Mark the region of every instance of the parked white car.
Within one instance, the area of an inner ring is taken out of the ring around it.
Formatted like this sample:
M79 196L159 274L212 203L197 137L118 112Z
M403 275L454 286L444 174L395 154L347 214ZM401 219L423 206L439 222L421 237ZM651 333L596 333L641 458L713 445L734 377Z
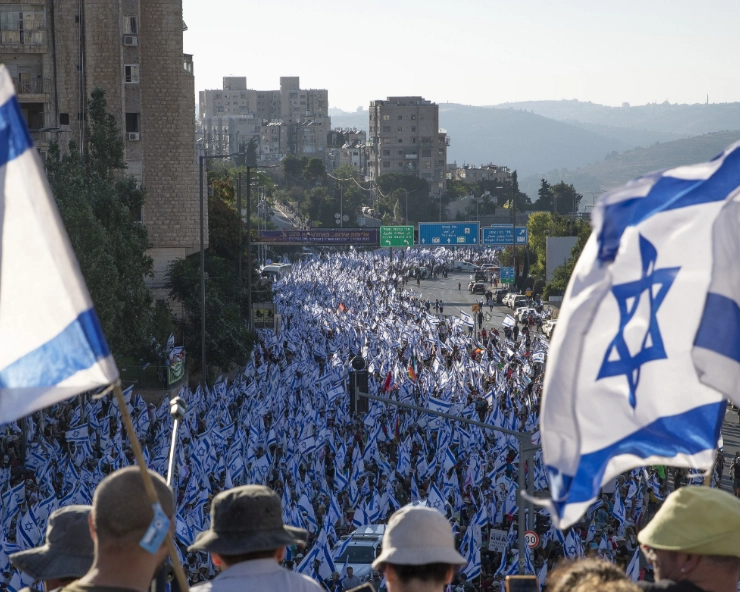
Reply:
M478 266L472 263L463 261L455 261L452 266L455 271L471 273L479 270Z

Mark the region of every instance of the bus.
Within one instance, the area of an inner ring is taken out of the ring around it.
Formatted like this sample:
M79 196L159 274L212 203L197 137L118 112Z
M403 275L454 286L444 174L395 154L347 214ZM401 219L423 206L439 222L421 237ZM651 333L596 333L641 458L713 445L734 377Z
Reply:
M292 265L288 264L272 264L264 267L261 273L261 277L269 279L273 282L288 276L292 270Z

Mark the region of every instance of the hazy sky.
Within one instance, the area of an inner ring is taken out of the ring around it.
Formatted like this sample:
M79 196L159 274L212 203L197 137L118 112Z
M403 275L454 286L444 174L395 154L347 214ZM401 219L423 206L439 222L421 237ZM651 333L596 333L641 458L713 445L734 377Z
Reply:
M264 90L279 88L279 76L300 76L302 88L328 88L330 106L350 110L392 95L421 95L432 101L487 105L510 101L554 99L577 99L611 105L657 102L687 103L710 102L740 102L740 0L506 0L361 0L357 1L323 0L183 0L184 18L190 30L184 33L185 52L194 54L196 90L221 87L224 75L246 75L249 88Z

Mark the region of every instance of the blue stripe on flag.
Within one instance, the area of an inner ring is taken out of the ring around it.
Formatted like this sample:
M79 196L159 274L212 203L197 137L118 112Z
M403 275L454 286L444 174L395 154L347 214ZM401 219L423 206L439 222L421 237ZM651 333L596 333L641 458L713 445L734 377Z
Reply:
M82 313L55 337L19 359L0 371L0 388L27 388L56 385L78 372L89 368L95 364L98 359L108 357L110 353L94 310L91 309Z
M605 206L603 226L598 238L599 242L598 259L603 262L613 261L616 256L623 232L630 226L636 225L658 213L700 204L722 201L740 185L740 148L736 148L725 157L724 161L717 171L708 179L690 180L658 175L658 180L645 197L628 199Z
M13 96L0 107L0 167L21 155L28 149L34 146L29 133L18 102L17 97Z
M710 350L740 363L740 308L734 300L725 296L709 292L707 297L700 325L695 340L695 346Z
M612 458L622 455L633 455L643 459L652 456L674 457L678 454L692 455L716 447L723 417L725 413L726 400L701 406L677 415L661 417L621 440L602 449L582 456L575 477L564 475L552 478L558 471L551 466L547 467L553 502L561 516L566 503L562 501L567 494L567 504L579 503L594 499L598 495L606 466Z

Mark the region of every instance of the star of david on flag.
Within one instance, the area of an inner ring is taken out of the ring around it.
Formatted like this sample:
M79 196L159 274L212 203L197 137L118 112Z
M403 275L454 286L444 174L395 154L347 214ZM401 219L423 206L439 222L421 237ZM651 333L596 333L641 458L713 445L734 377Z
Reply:
M679 267L656 269L657 249L641 235L639 240L642 263L642 274L640 279L611 287L612 292L618 303L620 318L618 333L610 345L602 363L597 379L613 376L626 375L629 387L629 402L632 407L636 407L636 390L639 383L640 367L651 360L665 359L666 355L656 315L680 268ZM633 355L630 351L625 335L627 326L636 314L643 295L647 295L649 319L644 335L640 343L640 349Z
M602 485L622 472L644 465L663 464L707 470L712 466L727 397L740 403L740 272L736 263L740 250L737 230L740 220L740 142L709 162L649 174L601 197L592 215L593 231L571 276L548 355L548 369L544 381L541 418L543 458L553 499L538 502L549 509L557 528L565 529L580 519L597 497Z

